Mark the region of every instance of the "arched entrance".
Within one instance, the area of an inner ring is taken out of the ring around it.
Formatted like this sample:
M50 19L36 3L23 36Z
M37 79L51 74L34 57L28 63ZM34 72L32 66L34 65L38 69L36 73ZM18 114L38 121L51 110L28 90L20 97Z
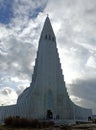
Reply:
M47 119L53 119L53 114L51 110L47 110Z

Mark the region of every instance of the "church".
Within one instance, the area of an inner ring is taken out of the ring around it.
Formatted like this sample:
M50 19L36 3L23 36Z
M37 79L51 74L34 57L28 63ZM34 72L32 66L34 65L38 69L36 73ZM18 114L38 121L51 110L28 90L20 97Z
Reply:
M32 82L30 83L30 87L26 88L19 97L18 96L17 102L15 105L5 106L1 106L0 109L0 121L1 123L4 119L5 118L11 116L17 116L24 117L30 119L41 119L68 120L87 120L89 116L93 115L92 114L92 110L91 109L83 108L74 104L69 97L64 79L62 72L60 60L56 43L56 39L50 20L48 16L47 16L42 30L40 38L39 43L37 54L37 59L36 57L34 69L32 76Z

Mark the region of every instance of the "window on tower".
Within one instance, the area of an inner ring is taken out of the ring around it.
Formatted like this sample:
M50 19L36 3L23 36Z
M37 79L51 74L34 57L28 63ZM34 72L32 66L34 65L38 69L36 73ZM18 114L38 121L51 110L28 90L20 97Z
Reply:
M51 37L50 33L48 36L46 33L45 38L46 39L50 40L55 41L55 38L53 37Z
M49 40L51 40L51 37L49 33Z
M53 42L55 40L53 36L52 39Z
M47 33L45 36L45 39L47 39Z

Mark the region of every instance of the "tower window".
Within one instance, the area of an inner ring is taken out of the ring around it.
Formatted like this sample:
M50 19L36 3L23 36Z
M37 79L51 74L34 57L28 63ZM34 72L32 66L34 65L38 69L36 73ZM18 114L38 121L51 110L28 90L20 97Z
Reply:
M49 40L51 40L51 37L49 33Z
M53 36L52 39L53 42L55 40Z
M47 39L47 35L45 35L45 39Z

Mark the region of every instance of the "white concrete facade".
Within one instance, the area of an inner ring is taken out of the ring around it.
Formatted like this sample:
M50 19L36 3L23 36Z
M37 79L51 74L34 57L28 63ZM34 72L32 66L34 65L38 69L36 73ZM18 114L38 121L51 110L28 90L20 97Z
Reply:
M74 104L70 99L68 95L64 79L64 75L63 77L60 61L58 51L56 44L56 38L53 31L49 18L47 17L45 21L43 29L41 35L40 39L39 44L36 61L35 62L34 71L32 77L32 81L29 88L25 89L23 93L18 97L17 103L16 105L8 106L1 106L0 109L0 120L2 120L6 117L11 116L18 116L35 119L41 119L52 118L56 119L56 118L69 120L70 119L87 119L89 115L90 116L92 115L92 111L93 110L89 109L82 108ZM49 115L48 113L49 111ZM51 111L51 115L50 113Z

